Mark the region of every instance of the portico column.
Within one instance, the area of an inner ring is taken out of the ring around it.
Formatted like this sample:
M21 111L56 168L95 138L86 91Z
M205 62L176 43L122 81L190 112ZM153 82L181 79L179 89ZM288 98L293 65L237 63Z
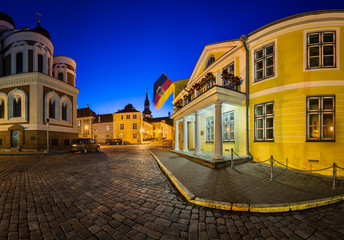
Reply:
M174 150L180 150L179 147L179 130L178 125L179 121L176 120L175 123L175 146Z
M187 152L188 150L188 142L187 127L187 118L185 115L183 118L183 152Z
M193 133L192 136L193 145L192 145L194 149L195 147L195 121L191 121L192 125L192 129Z
M201 136L200 131L201 133L200 126L200 115L198 111L196 111L195 114L195 150L194 154L197 155L201 153Z
M215 131L214 148L214 154L213 159L223 159L222 146L222 107L220 102L216 102L215 105L215 119L214 123L215 127Z

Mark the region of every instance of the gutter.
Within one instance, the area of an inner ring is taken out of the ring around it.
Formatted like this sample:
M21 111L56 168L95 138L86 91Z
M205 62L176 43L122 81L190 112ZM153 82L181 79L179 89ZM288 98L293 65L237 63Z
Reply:
M252 160L253 158L251 154L250 155L249 134L249 51L247 45L247 37L246 35L242 35L240 39L242 42L245 49L246 55L246 148L247 156Z

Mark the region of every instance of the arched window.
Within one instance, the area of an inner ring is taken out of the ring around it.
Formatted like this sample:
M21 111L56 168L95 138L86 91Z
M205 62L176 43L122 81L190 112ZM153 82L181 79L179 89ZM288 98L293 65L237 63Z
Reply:
M210 65L215 61L215 57L214 56L210 56L207 61L205 67L206 68Z
M59 72L61 73L58 73L58 79L62 81L64 81L64 77L63 73Z
M13 117L21 117L21 98L14 98L13 101Z
M66 104L62 104L62 120L67 121L67 105Z
M54 118L55 120L55 102L54 100L50 100L49 103L49 118Z
M5 112L5 103L3 99L0 99L0 119L3 118L4 118Z
M43 73L43 55L42 54L38 54L38 60L37 58L38 64L38 72Z
M72 122L72 103L70 99L65 95L63 97L62 95L60 102L61 100L61 113L62 121L67 121L70 125Z
M18 73L22 73L23 71L23 54L24 53L20 52L16 54L16 71L17 75Z

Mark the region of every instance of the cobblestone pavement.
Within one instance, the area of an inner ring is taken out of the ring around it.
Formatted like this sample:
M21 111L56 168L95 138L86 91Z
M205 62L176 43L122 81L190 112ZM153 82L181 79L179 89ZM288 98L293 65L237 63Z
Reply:
M112 146L102 148L102 153L76 154L68 154L48 156L37 155L31 156L0 156L0 239L191 239L344 239L344 203L303 211L279 214L264 214L215 210L188 204L181 198L161 172L156 163L147 150L148 146Z

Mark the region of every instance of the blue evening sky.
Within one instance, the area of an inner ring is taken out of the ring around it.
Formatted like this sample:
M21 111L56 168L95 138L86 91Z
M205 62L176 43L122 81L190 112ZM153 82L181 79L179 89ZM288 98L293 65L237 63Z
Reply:
M322 0L256 1L184 0L160 1L144 0L121 1L115 0L85 0L81 1L73 0L46 1L40 0L18 0L2 2L0 11L7 13L14 19L17 28L29 27L34 29L37 19L36 12L41 13L41 26L50 32L55 49L54 56L63 55L73 58L77 64L77 70L76 85L80 90L78 98L78 107L82 108L89 104L91 109L100 114L116 112L130 102L138 111L143 111L145 97L147 88L150 102L150 108L154 117L166 116L169 111L173 114L172 95L159 111L153 106L153 85L163 72L173 81L190 77L194 67L205 45L216 42L239 38L264 25L288 16L304 12L329 9L344 9L344 0Z

